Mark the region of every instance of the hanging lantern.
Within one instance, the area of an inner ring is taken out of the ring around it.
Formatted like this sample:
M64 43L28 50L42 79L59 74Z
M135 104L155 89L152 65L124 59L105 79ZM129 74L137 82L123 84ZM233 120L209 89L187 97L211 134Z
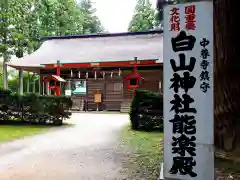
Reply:
M70 76L73 77L73 73L71 69L71 73Z
M88 78L88 72L86 72L86 78Z
M134 61L134 67L133 72L125 77L124 76L124 81L127 81L128 85L128 89L133 89L136 96L136 90L139 86L139 82L145 78L141 77L141 76L137 70L136 63L137 65L137 59L135 56Z
M113 72L112 71L110 75L112 79L113 76Z
M119 67L119 70L118 75L121 76L121 69Z
M79 80L81 77L81 72L79 70L78 75Z

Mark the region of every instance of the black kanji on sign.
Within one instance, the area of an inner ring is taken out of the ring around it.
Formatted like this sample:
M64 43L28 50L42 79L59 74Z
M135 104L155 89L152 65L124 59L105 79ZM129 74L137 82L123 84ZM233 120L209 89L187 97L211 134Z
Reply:
M187 136L183 134L181 134L181 136L177 138L173 136L172 139L173 140L172 147L173 145L172 149L172 153L175 154L177 153L178 154L182 156L185 156L186 151L187 152L192 156L196 156L196 152L195 154L196 149L196 145L194 141L196 140L196 137L195 136L191 136L190 138Z
M202 68L202 69L206 70L209 64L210 63L206 60L202 60L200 64Z
M173 163L172 167L169 172L171 174L175 174L180 173L180 175L189 175L191 177L196 177L197 175L198 174L193 171L193 167L196 166L196 162L193 157L173 157Z
M185 31L181 31L176 37L171 39L172 47L172 48L174 52L183 51L189 51L193 49L196 41L196 38L194 36L190 35L187 36L186 32Z
M182 109L182 101L181 97L177 94L174 95L174 100L170 101L171 105L172 103L173 105L170 111L175 110L175 114L176 112L177 114L181 111L179 110Z
M210 89L210 87L209 83L203 82L200 86L200 90L201 88L202 92L206 93L208 89L209 87Z
M209 81L210 77L209 76L209 72L207 71L202 71L200 75L200 81L207 80Z
M170 79L171 83L172 81L172 86L171 84L170 89L173 88L176 94L177 92L178 94L178 91L180 87L185 90L186 94L188 91L188 90L194 87L196 80L197 79L193 76L190 76L190 73L188 72L184 72L182 78L180 75L176 73L173 74L173 78Z
M201 45L204 49L208 44L209 46L210 41L208 39L204 38L202 38L202 40L200 42L200 47Z
M190 108L190 104L196 101L194 99L189 96L191 95L185 94L184 95L183 93L182 98L177 94L174 94L174 100L171 100L170 103L173 104L173 105L170 111L173 111L174 110L176 114L181 113L187 113L185 112L192 113L197 113L197 112L196 108ZM181 99L183 98L183 100Z
M188 135L192 135L196 133L196 121L194 116L182 115L181 116L177 114L176 114L173 119L169 120L173 125L173 132L174 134L178 133L180 134L184 133Z
M176 64L175 60L173 59L170 60L170 63L174 72L180 71L187 70L191 72L192 72L195 66L196 60L196 58L192 57L190 57L190 61L189 65L186 65L186 59L185 54L181 53L180 52L179 57L180 66L177 67Z
M208 49L205 48L201 50L201 56L203 59L207 59L208 57L209 56L210 56Z

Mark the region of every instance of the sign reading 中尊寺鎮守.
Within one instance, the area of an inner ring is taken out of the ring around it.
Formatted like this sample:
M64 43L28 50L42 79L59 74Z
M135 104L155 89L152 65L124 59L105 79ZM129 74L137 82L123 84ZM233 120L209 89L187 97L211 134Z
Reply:
M202 1L183 4L170 5L164 6L164 99L164 179L193 180L214 180L214 157L213 118L213 5L212 1Z

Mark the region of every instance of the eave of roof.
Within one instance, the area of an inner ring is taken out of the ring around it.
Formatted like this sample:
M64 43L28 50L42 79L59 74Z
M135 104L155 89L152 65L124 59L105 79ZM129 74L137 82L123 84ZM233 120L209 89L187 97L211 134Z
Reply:
M51 37L46 37L45 40L39 49L31 54L19 59L15 60L9 62L8 65L12 67L21 68L25 70L27 67L30 71L31 68L37 69L44 68L43 64L47 65L51 65L55 64L59 60L62 64L66 64L66 66L73 64L82 64L86 63L90 64L99 63L103 63L114 64L113 62L118 63L122 61L132 61L135 56L140 60L157 60L156 63L163 63L163 38L161 30L153 30L153 31L126 33L101 34L69 36Z
M79 38L83 39L88 38L92 38L109 37L113 37L130 36L143 35L158 34L162 34L163 32L163 30L159 30L159 29L157 30L153 30L137 32L128 32L112 33L106 33L90 34L76 35L60 36L54 36L42 37L41 40L45 41L45 40L62 39L75 39Z

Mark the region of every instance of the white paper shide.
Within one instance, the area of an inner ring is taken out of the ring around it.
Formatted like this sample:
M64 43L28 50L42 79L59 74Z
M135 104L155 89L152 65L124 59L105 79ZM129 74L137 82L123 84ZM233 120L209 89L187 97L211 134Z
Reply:
M174 5L169 5L164 8L164 179L199 180L214 180L214 175L213 122L213 6L212 2L206 1Z

